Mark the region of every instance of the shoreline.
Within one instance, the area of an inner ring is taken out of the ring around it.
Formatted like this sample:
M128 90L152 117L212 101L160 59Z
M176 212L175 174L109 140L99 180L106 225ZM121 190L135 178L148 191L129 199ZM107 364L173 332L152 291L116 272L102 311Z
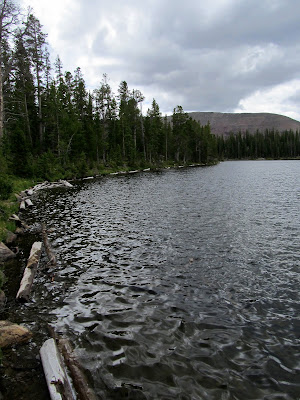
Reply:
M40 190L50 189L58 187L63 187L70 188L74 187L71 182L83 182L94 179L110 176L130 176L134 174L150 172L160 172L177 169L211 166L202 164L174 165L162 168L148 168L137 170L122 170L78 178L66 181L64 180L53 182L46 181L27 188L22 187L18 194L10 197L10 204L14 198L13 206L9 210L14 213L11 222L16 225L14 230L11 228L10 234L13 235L13 240L7 244L7 240L2 240L12 249L20 247L18 253L10 260L0 262L1 270L5 273L9 268L9 273L6 281L0 288L0 293L6 293L3 308L0 307L0 317L1 321L11 321L12 325L20 324L19 327L29 326L35 321L22 321L22 315L18 316L18 304L15 297L17 288L23 275L24 265L26 269L26 259L25 254L29 253L29 243L34 239L30 236L41 237L42 232L31 232L24 217L25 209L34 207L34 195ZM28 353L28 346L41 347L42 343L50 337L45 326L39 331L33 330L32 336L28 336L28 344L20 342L16 354L14 348L16 344L0 350L0 366L3 371L8 371L16 368L16 370L4 385L4 390L12 390L13 383L18 379L18 369L15 365L17 361L18 354L24 354L26 359L31 357ZM45 390L46 382L44 378L44 373L38 355L38 351L31 363L38 372L36 377L33 380L33 385L37 387L37 380L43 379L43 390ZM25 385L29 387L32 374L29 370L25 372ZM21 207L22 202L24 203L28 198L32 198L33 202ZM4 395L3 399L6 399L5 394L0 391L0 395ZM7 395L12 396L11 391ZM44 245L43 247L43 253L45 253ZM23 369L28 369L25 365Z

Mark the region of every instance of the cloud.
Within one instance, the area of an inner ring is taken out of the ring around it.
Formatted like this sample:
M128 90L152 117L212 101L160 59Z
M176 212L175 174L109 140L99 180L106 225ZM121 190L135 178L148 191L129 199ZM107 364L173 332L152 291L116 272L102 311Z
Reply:
M51 2L44 0L20 0L23 4L30 3L44 26L53 52L60 55L65 69L72 71L80 65L89 88L93 88L100 83L103 73L107 73L111 84L116 92L120 80L126 80L130 88L140 89L146 97L146 106L155 98L163 112L171 112L176 105L181 104L186 111L219 111L230 112L251 105L247 100L255 93L266 93L273 88L283 89L286 82L291 82L300 79L300 26L298 22L300 4L292 0L213 0L206 2L191 0L187 3L177 0L145 0L141 2L137 0L115 0L107 3L102 0L55 0ZM275 112L287 113L287 106L278 99ZM297 95L289 98L290 105L296 109ZM265 107L267 103L261 101L261 107ZM255 99L260 104L259 96Z
M300 120L299 102L300 98L300 79L297 79L277 85L273 87L256 91L245 98L240 100L238 106L233 112L269 112L281 114L281 113L295 119Z

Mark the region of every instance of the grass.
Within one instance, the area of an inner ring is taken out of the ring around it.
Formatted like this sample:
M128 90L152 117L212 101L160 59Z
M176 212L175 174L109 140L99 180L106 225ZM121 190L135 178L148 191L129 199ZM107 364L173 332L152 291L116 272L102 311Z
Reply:
M19 204L14 194L14 193L18 193L34 185L36 183L31 179L25 179L13 177L11 181L13 185L13 191L7 200L0 200L0 241L5 241L7 234L7 230L13 231L15 230L15 226L14 222L10 221L9 218L12 214L17 213L19 208Z

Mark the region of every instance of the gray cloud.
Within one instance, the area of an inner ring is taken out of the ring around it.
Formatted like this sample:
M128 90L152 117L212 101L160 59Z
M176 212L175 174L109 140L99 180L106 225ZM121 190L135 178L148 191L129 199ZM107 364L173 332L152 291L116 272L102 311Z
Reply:
M149 104L155 97L162 110L171 112L177 104L181 104L186 111L231 111L237 108L239 102L259 90L262 94L271 88L290 81L300 80L300 26L299 21L300 3L294 0L214 0L207 1L191 0L184 2L177 0L126 0L116 0L109 2L94 0L72 0L72 7L63 25L58 27L58 35L62 41L63 54L60 54L64 64L75 67L78 60L87 59L82 69L87 79L93 82L99 81L105 71L114 83L125 79L131 88L139 89L147 95ZM294 93L291 101L298 101L299 95Z

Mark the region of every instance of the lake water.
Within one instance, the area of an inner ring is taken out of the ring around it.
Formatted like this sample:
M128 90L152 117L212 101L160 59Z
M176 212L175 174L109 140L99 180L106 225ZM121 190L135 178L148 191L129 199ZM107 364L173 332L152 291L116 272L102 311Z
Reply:
M240 162L225 162L213 167L184 169L124 176L105 177L76 184L73 189L45 191L39 194L39 209L35 209L28 218L28 222L43 221L52 232L48 234L59 261L54 271L39 271L32 304L23 309L24 314L39 309L38 325L48 322L57 330L70 338L97 394L106 399L293 399L300 398L300 302L299 298L300 264L300 161L244 161Z

